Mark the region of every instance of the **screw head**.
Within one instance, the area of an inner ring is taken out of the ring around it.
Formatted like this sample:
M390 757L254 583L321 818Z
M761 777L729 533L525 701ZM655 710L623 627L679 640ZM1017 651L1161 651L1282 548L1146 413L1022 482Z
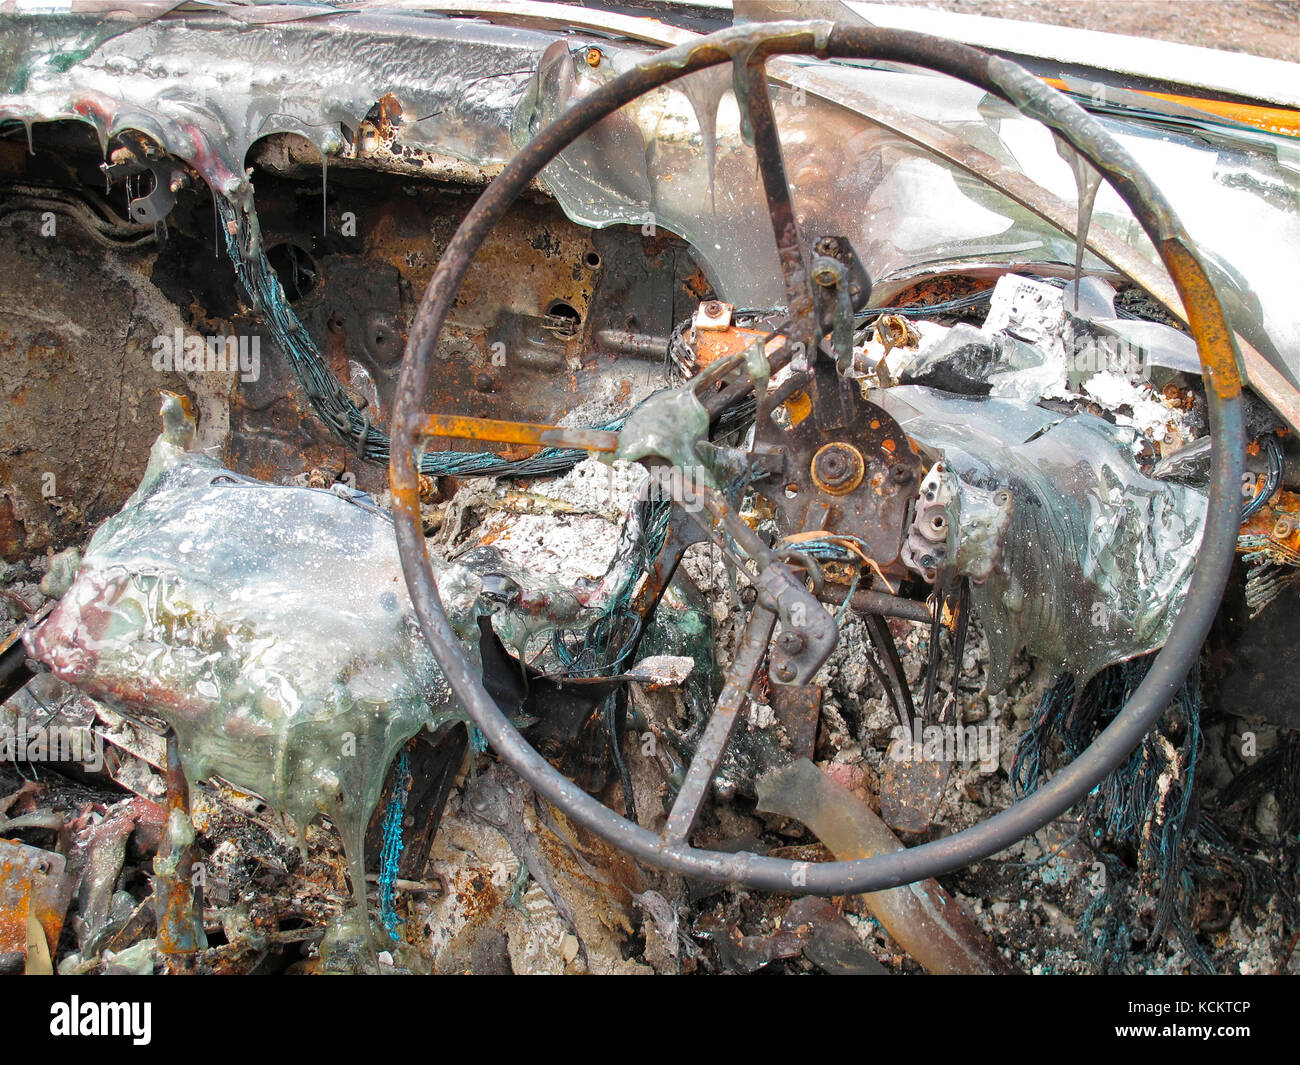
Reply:
M777 641L777 647L787 655L796 655L802 652L806 646L806 642L802 634L791 630L786 630L779 634Z

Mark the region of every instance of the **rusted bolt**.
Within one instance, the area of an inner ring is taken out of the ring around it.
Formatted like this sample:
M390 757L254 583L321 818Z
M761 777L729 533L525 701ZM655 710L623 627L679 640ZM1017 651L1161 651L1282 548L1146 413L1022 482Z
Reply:
M493 379L489 373L481 372L475 375L475 390L486 393L493 391Z
M891 467L890 474L892 480L896 483L901 484L905 484L911 481L913 477L913 472L911 468L904 464L900 463Z
M823 446L814 456L811 467L811 473L814 481L820 489L831 494L840 495L851 492L861 484L865 473L865 462L859 450L848 443L834 442Z
M800 654L804 649L806 644L803 636L796 631L788 630L780 633L777 639L777 647L784 653L792 656Z
M795 679L796 673L794 667L787 663L780 663L772 670L772 676L778 681L784 683L789 683Z
M837 284L838 278L836 271L828 266L817 267L813 274L814 281L819 285L823 287L832 287Z
M732 306L720 300L706 300L699 305L694 316L694 327L698 329L719 330L729 328L732 324Z
M595 47L591 47L587 49L585 56L587 64L592 67L598 67L603 57L601 50Z

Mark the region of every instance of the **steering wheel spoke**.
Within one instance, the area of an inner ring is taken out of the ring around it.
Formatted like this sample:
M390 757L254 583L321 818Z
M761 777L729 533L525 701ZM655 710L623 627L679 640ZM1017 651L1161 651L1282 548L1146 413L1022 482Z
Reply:
M749 705L751 688L762 666L777 620L776 612L762 606L755 606L744 631L726 683L692 758L664 829L663 838L671 844L685 844L739 720Z

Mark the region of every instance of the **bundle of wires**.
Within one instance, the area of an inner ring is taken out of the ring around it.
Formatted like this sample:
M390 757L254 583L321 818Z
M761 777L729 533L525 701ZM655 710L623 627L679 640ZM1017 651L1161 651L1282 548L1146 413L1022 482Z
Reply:
M624 567L626 576L594 619L579 630L552 630L552 651L561 668L561 678L613 676L623 671L640 641L643 621L632 608L632 600L641 578L649 571L667 539L671 515L671 502L653 499L638 503L624 523L611 567Z
M332 431L362 459L385 466L389 460L389 438L382 428L375 426L350 398L326 364L318 347L288 301L276 273L266 258L257 218L250 209L246 214L221 196L216 199L226 235L227 250L238 277L280 348L286 354L313 410ZM536 478L562 475L588 456L583 450L550 448L524 458L508 459L490 452L437 451L425 453L420 460L420 472L430 476ZM613 430L621 428L627 414L594 428Z
M880 315L888 314L904 317L921 317L925 316L954 314L987 305L991 299L993 288L991 287L964 296L941 302L926 304L913 304L891 307L868 308L858 313L855 318L858 327Z
M378 882L381 921L390 935L397 937L400 920L396 912L394 888L404 844L402 826L408 794L412 781L407 753L404 749L397 755L396 774L389 803L385 810L382 826L382 842Z
M363 460L386 466L389 460L389 438L385 431L372 423L347 394L326 364L319 349L288 300L280 281L266 256L256 215L250 207L246 213L221 196L216 200L226 236L227 251L237 276L266 323L269 332L287 357L313 410L331 430ZM436 451L421 455L420 471L430 477L492 477L514 479L544 478L563 475L587 457L587 452L578 449L548 448L521 459L508 459L492 452ZM715 426L715 436L724 436L744 428L752 421L755 405L752 395L721 412ZM621 429L632 409L613 419L590 428L615 431Z
M1190 869L1198 832L1188 817L1201 741L1200 716L1203 705L1198 670L1186 678L1157 728L1147 735L1125 764L1107 776L1086 799L1081 813L1082 837L1105 869L1104 886L1092 897L1080 921L1091 962L1105 971L1118 971L1131 950L1133 918L1125 893L1135 880L1125 857L1135 857L1137 889L1144 892L1157 884L1154 937L1173 933L1196 968L1208 973L1212 967L1191 926L1196 892ZM1153 655L1109 666L1079 690L1073 677L1065 674L1043 696L1018 744L1010 774L1013 787L1021 795L1033 790L1047 776L1047 751L1053 739L1059 737L1066 762L1078 758L1100 730L1125 705L1147 673Z

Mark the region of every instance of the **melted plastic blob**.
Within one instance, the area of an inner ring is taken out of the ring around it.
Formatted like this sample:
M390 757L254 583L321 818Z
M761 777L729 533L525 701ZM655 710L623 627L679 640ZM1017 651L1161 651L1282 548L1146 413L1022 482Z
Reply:
M1084 681L1106 666L1162 647L1182 604L1202 536L1208 498L1200 489L1146 477L1132 457L1133 432L1086 413L1064 418L1040 408L1009 400L959 397L918 386L902 386L872 394L914 440L939 454L961 483L987 491L1006 487L1014 497L1000 560L983 581L972 585L972 600L983 621L990 647L989 690L1005 687L1012 658L1021 648Z
M347 499L331 491L273 486L232 473L169 439L171 429L156 442L144 482L124 508L95 533L72 586L43 625L26 637L29 651L62 678L122 712L143 711L162 716L177 734L183 769L191 783L216 776L260 796L302 829L319 814L329 816L342 835L358 903L363 903L362 853L364 830L379 797L388 766L400 747L424 725L433 728L462 715L419 632L401 573L391 519L360 494ZM471 655L476 653L479 578L461 567L436 565L440 594Z

